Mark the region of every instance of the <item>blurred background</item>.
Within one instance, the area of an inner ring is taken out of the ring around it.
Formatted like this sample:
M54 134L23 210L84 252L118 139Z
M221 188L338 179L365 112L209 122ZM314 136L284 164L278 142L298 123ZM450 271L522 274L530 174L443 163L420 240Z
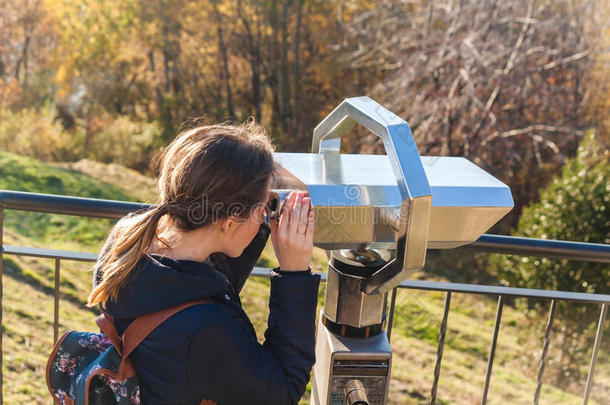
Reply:
M610 3L602 0L445 0L415 1L313 0L1 0L0 5L0 188L7 189L136 201L154 202L155 194L150 159L182 129L197 124L223 121L240 122L252 117L266 126L279 151L308 152L313 128L346 97L368 95L409 122L421 155L464 156L512 187L516 208L490 232L541 238L610 243ZM10 403L39 403L45 396L41 368L52 342L37 329L51 319L26 302L48 299L53 275L51 264L37 259L5 258L7 316L4 367L15 375L7 377ZM494 255L431 251L421 278L610 294L610 271L608 265ZM410 292L398 297L395 356L403 358L395 367L391 398L394 403L425 403L428 387L421 370L432 365L443 296ZM480 331L493 317L495 303L482 298L457 299L456 341L448 341L446 388L439 388L439 398L447 403L476 403L484 361L490 337ZM512 301L508 320L511 351L494 372L500 387L490 402L522 403L535 376L546 303ZM555 403L572 403L580 391L593 334L575 334L593 328L598 309L565 304L549 369L548 399ZM46 214L7 213L4 243L98 252L112 221L80 219ZM63 300L62 327L88 327L93 331L92 314L82 306L88 293L90 276L82 265L68 264L62 274ZM266 280L249 281L245 304L256 311L255 323L261 336L266 317ZM377 138L358 128L342 142L346 153L385 153ZM594 397L601 403L610 396L609 338L605 342ZM313 259L317 270L325 270L325 255L318 251ZM267 249L259 265L273 265L273 256Z

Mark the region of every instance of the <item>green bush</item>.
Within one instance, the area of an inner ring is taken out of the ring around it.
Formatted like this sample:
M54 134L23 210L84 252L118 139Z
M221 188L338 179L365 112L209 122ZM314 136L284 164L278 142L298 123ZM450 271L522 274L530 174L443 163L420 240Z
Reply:
M520 219L516 235L535 238L610 244L610 177L609 152L602 149L593 134L588 134L579 147L576 157L567 161L563 168L561 176L554 179L540 194L540 201L525 208ZM602 294L610 292L610 266L606 263L601 263L501 255L493 255L490 259L491 270L496 271L502 284L519 287L571 291ZM565 302L560 302L554 328L560 348L560 355L550 360L559 366L554 374L557 384L567 384L582 373L590 353L600 306ZM541 313L547 310L549 303L529 300L526 305Z
M601 243L610 243L610 178L609 151L601 149L593 134L588 134L579 147L576 157L567 161L563 168L561 176L554 179L540 194L540 201L525 208L520 219L516 235L535 238ZM600 263L511 256L494 256L490 263L496 268L498 276L505 285L522 287L600 293L610 293L610 266Z

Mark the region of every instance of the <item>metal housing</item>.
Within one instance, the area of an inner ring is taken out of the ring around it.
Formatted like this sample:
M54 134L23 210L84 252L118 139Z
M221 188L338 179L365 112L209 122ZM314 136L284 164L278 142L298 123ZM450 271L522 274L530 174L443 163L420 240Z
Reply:
M309 191L316 216L314 245L327 250L352 248L357 249L377 248L395 250L397 257L367 279L363 289L365 294L386 293L424 265L427 247L438 248L453 248L474 241L514 207L512 197L507 186L464 158L444 157L420 157L408 124L402 119L368 97L359 97L345 100L314 129L312 153L276 153L275 157L281 168L274 184L274 188L301 189ZM360 155L340 154L341 139L357 122L382 139L387 155Z

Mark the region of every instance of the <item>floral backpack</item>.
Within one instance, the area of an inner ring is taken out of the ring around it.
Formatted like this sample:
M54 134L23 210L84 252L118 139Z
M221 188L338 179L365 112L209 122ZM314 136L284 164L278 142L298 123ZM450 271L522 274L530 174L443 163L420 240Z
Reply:
M56 404L65 405L99 405L114 404L119 405L140 404L140 389L135 370L129 356L138 345L157 327L173 315L191 306L213 301L196 301L138 317L128 326L121 339L116 330L113 319L108 313L103 313L95 320L102 333L68 331L58 340L47 363L46 374L48 388Z

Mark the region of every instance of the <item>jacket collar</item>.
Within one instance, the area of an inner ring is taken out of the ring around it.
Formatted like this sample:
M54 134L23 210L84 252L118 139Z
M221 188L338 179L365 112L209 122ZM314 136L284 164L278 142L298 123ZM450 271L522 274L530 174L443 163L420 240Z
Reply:
M146 254L137 264L124 287L120 291L117 299L108 301L104 309L116 318L132 318L178 305L187 302L205 299L221 299L226 293L234 297L230 283L226 276L217 270L210 261L200 262L185 260L175 260L167 257L154 254Z

